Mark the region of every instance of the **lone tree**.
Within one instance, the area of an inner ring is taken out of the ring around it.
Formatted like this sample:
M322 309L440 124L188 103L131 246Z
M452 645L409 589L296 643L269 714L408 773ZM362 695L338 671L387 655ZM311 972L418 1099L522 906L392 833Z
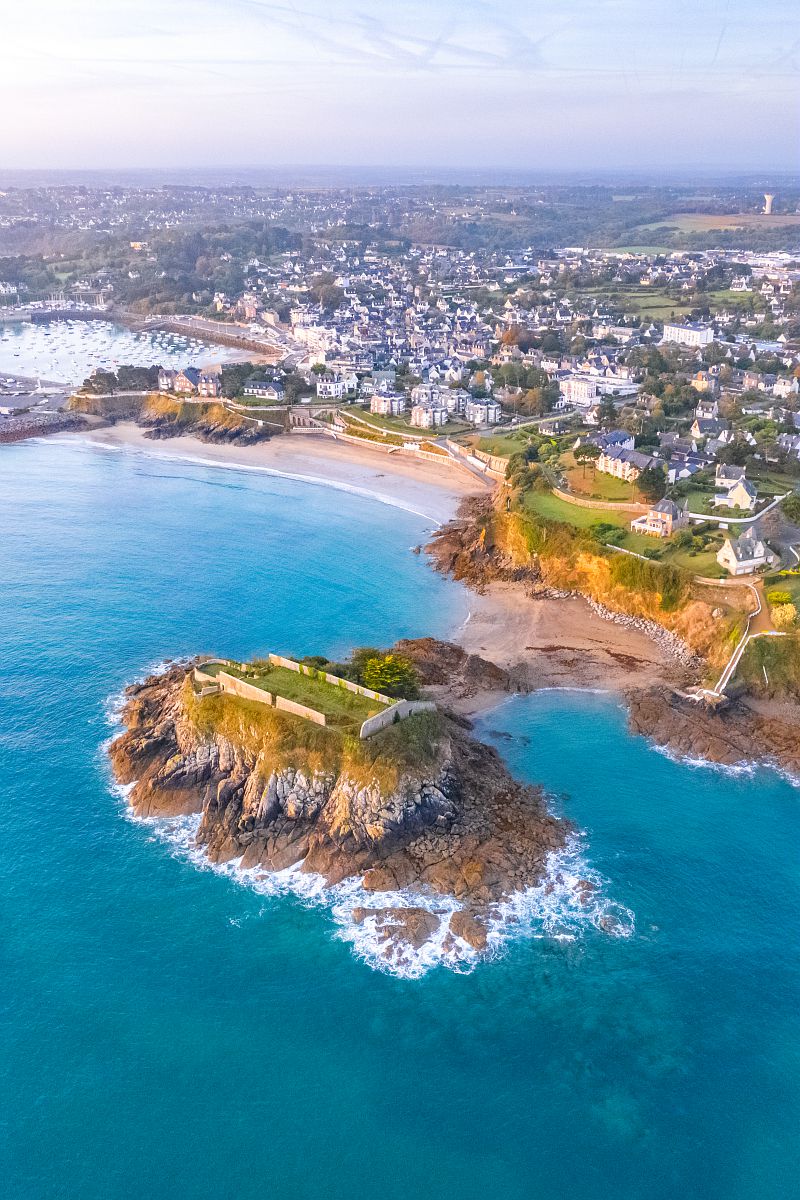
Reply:
M663 471L658 467L646 467L639 475L637 481L637 487L642 498L649 503L655 503L664 497L666 492L667 482Z
M577 463L581 464L583 468L583 477L585 478L587 464L591 463L595 467L600 455L600 448L593 443L587 442L578 447L574 452L574 457Z
M418 684L416 672L413 665L406 659L394 652L368 659L363 668L363 680L366 687L394 697L412 698L418 695Z

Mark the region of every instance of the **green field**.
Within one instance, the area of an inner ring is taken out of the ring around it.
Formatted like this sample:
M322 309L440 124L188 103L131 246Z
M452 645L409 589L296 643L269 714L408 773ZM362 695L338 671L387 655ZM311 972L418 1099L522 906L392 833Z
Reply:
M659 561L685 569L695 574L721 578L726 574L716 561L716 551L722 543L721 539L708 548L692 553L689 549L679 548L672 542L632 532L629 525L635 514L609 509L589 509L568 503L549 493L528 492L524 506L534 513L546 519L564 522L580 529L588 529L598 523L609 524L626 531L625 537L617 543L621 548L639 554L646 554L655 550L659 551Z
M221 671L242 679L253 686L324 713L330 725L341 728L360 726L366 719L386 708L381 703L353 693L346 689L329 683L323 679L313 677L279 666L272 666L265 662L256 662L242 670L232 666L213 664L203 668L207 674L215 676Z
M532 491L527 493L524 503L531 511L549 520L565 522L579 528L585 529L601 521L626 529L635 514L622 512L618 510L595 508L586 508L566 502L548 492L536 492Z
M378 430L401 433L414 438L435 436L462 433L472 428L470 424L449 420L445 425L429 430L424 430L411 426L407 420L395 417L386 417L366 412L360 411L357 416L353 415L355 425L362 422Z
M689 304L685 304L668 295L665 289L656 287L619 287L604 293L603 298L626 313L636 315L643 319L654 319L663 320L673 316L677 317L689 314L693 307Z
M773 229L800 224L800 214L773 214L766 216L760 213L716 214L715 213L673 213L659 220L637 227L645 235L649 230L666 227L677 230L682 233L702 233L718 230L743 229Z

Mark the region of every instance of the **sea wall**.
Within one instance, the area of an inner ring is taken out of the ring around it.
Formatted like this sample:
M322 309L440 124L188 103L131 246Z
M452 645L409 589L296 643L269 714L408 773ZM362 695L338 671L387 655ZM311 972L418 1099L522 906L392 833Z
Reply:
M436 709L435 703L428 701L414 701L400 700L388 708L364 721L360 730L360 738L365 739L394 723L407 717L421 712L432 711Z

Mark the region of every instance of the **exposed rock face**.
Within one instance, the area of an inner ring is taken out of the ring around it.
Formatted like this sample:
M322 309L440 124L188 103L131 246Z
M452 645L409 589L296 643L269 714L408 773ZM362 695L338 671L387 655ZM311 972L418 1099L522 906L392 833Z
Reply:
M426 549L436 569L468 584L479 592L492 581L519 581L533 583L539 581L540 573L535 565L520 566L504 556L487 535L491 525L493 507L491 497L467 497L459 506L458 517L444 526L435 534Z
M629 724L632 732L646 736L681 756L699 758L726 765L754 762L777 764L800 777L800 729L796 714L772 715L759 712L744 700L732 701L717 709L710 709L701 703L694 702L667 688L632 693L628 696Z
M508 671L477 655L469 653L458 645L431 638L400 640L394 649L413 663L422 684L428 687L445 688L450 696L461 698L469 697L484 693L526 691L530 689L522 673Z
M549 814L541 792L513 780L495 751L466 734L465 723L439 714L434 756L418 769L404 769L390 788L380 783L380 769L373 778L357 777L333 755L330 766L276 765L270 744L242 746L215 732L200 733L186 708L186 667L175 667L130 689L123 718L128 730L112 744L110 753L116 776L122 783L134 783L129 801L140 816L201 812L198 840L214 862L242 857L242 866L279 870L298 863L332 883L359 876L365 889L377 893L405 889L454 896L465 908L449 931L480 950L486 945L485 917L494 903L513 892L540 881L550 852L562 848L570 827ZM409 910L403 909L401 936L412 944L427 928L431 914L424 908L411 930ZM380 925L390 929L390 916L382 909Z
M146 415L139 418L138 423L147 429L145 436L154 440L161 440L190 434L209 444L231 443L240 445L251 444L268 439L275 430L243 420L237 424L202 417L190 424L177 421L168 416L152 416Z

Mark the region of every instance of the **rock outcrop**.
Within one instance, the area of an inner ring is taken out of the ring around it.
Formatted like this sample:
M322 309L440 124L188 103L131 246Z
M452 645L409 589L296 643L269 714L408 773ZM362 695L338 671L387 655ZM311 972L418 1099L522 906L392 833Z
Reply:
M798 713L781 712L779 706L762 706L764 712L745 698L735 699L712 708L668 688L632 692L627 698L630 730L644 736L682 757L701 759L728 766L757 762L780 767L800 777L800 738L798 734Z
M510 894L542 880L549 853L564 846L570 827L549 813L542 792L512 779L495 750L470 737L467 721L439 712L408 718L400 736L395 726L370 739L368 749L348 746L338 735L271 708L248 719L248 706L232 697L194 698L185 666L176 666L129 689L123 717L126 731L109 750L117 780L132 786L128 800L139 815L152 816L194 812L201 814L197 839L213 862L241 859L241 867L278 871L297 864L334 884L356 877L367 891L453 896L462 908L451 920L448 935L481 950L486 944L486 920L495 904ZM415 943L427 930L431 919L402 907L401 916L363 911L361 920L373 917L387 938ZM397 756L397 736L411 738L415 753Z

